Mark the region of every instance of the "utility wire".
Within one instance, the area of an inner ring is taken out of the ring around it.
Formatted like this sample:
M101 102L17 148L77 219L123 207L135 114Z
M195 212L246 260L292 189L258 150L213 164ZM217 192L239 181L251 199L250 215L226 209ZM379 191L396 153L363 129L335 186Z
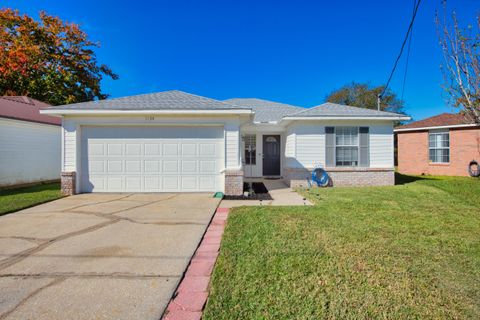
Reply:
M405 68L402 86L401 100L403 101L407 76L408 71L409 59L411 49L411 45L413 34L413 28L410 33L409 39L408 41L407 54L406 59ZM416 5L416 1L418 0L414 0L413 3L412 16L414 13L414 12Z
M408 29L403 42L398 56L395 62L387 82L384 89L380 95L379 96L380 99L385 93L388 88L390 82L396 69L396 68L401 57L405 46L410 35L418 10L421 0L418 0L418 1L415 7L412 18L409 25Z

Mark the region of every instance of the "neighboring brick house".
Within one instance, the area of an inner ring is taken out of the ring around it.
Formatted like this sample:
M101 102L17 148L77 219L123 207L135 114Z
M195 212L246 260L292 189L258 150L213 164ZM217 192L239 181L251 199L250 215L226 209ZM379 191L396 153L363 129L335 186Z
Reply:
M394 131L397 135L398 143L398 169L400 173L418 175L424 174L433 175L468 176L468 164L473 160L480 162L480 126L468 120L461 114L454 114L444 113L439 115L405 125L396 127Z

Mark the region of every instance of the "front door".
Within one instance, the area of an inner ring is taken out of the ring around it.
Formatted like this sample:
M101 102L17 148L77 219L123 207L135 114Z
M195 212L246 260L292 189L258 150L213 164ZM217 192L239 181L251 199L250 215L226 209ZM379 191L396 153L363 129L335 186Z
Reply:
M263 176L280 176L280 135L263 135Z

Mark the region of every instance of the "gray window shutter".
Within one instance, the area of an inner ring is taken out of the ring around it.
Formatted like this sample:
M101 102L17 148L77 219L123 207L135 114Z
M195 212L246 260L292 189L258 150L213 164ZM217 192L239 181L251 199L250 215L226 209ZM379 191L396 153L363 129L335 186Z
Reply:
M325 127L325 138L326 150L325 154L326 162L326 167L334 167L335 165L335 132L334 127Z
M360 167L369 167L370 165L369 152L369 127L360 127L359 130L359 139L360 143L359 160Z

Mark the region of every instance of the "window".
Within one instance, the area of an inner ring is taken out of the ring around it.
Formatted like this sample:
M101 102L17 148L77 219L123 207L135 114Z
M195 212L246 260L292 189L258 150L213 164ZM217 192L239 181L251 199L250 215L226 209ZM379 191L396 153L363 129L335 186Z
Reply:
M247 165L256 165L256 135L245 135L244 138L244 151L245 158L244 158L246 166Z
M358 166L359 143L358 132L358 127L335 127L335 156L336 166Z
M449 136L449 131L445 132L429 132L429 158L430 162L435 163L449 163L449 153L450 149Z

